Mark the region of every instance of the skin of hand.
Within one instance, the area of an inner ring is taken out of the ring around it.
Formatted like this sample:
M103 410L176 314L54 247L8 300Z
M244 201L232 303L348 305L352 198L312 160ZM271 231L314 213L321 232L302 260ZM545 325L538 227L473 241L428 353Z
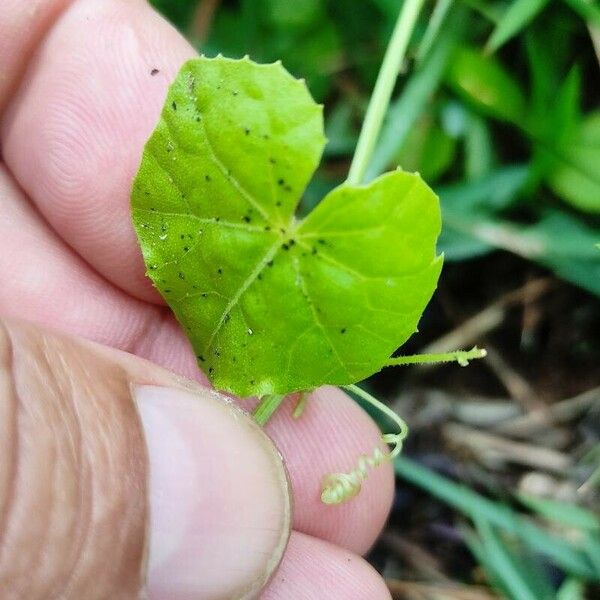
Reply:
M158 118L166 90L182 63L195 53L185 40L142 0L3 0L0 7L0 268L0 534L0 587L2 600L141 598L168 600L236 598L342 600L385 600L391 597L379 575L360 557L373 543L387 518L393 493L393 474L389 464L374 470L358 496L342 506L324 506L320 501L320 479L328 472L352 469L358 457L380 443L377 427L360 408L336 388L321 388L312 394L301 420L291 419L293 403L285 403L263 432L239 407L253 408L248 401L231 401L209 390L183 334L146 277L130 219L129 194L144 143Z

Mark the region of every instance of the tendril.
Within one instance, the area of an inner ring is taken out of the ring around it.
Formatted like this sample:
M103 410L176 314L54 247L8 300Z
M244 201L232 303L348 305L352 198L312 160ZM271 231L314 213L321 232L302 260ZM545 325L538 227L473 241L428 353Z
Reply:
M360 492L363 483L368 476L370 470L374 469L381 465L394 459L401 452L404 441L408 434L408 426L395 412L374 397L355 385L348 385L343 387L360 397L392 419L398 425L400 432L393 434L384 434L380 439L393 448L387 453L377 446L370 455L361 455L357 462L356 468L350 472L344 473L333 473L325 476L322 483L321 501L326 504L339 504L352 498Z

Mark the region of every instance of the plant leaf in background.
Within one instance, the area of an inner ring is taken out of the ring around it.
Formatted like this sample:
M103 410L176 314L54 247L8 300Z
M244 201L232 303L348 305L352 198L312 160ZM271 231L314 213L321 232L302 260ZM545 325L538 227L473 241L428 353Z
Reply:
M508 41L515 36L531 22L546 6L550 0L513 0L508 7L492 33L485 46L487 52L492 53L496 51Z
M508 122L519 122L523 119L525 110L525 99L517 83L498 61L493 57L484 55L474 49L464 46L456 49L450 61L446 76L446 81L455 92L487 115Z
M442 259L434 253L440 226L439 200L418 175L397 171L384 175L367 186L343 185L335 189L301 222L293 214L324 147L321 108L313 102L304 84L290 76L279 64L259 65L248 60L198 58L186 63L170 90L158 125L147 144L132 193L133 218L150 277L168 302L189 336L203 369L217 388L244 396L288 393L321 385L354 383L380 370L393 352L411 336L437 284Z
M503 503L493 501L462 485L452 481L403 456L399 456L394 461L396 474L401 478L421 488L467 516L476 523L486 521L492 526L519 538L531 550L547 557L564 570L591 581L600 581L600 571L595 567L586 551L581 548L581 543L574 543L558 535L551 534L535 524L532 520L517 513Z
M557 148L554 152L550 151L549 161L551 165L547 180L554 192L559 196L580 210L592 213L600 213L600 110L587 116Z
M551 583L547 580L540 564L527 552L514 536L506 536L490 524L485 518L475 518L479 540L473 534L465 536L467 543L485 569L492 583L504 597L513 600L552 600L555 595Z

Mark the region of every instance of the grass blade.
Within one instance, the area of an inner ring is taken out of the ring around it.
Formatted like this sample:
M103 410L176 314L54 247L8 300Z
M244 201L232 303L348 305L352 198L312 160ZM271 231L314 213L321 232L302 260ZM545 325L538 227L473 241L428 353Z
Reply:
M570 6L572 10L576 12L591 25L600 26L600 9L596 3L588 0L563 0L564 3Z
M544 9L550 0L514 0L511 5L507 8L501 19L497 24L486 44L485 51L491 53L496 51L509 40L520 32Z
M552 598L553 594L552 588L541 572L538 565L527 559L522 553L518 553L507 544L486 519L477 519L476 523L486 556L486 561L484 565L487 569L496 573L496 579L501 582L503 590L507 591L509 597L518 600L540 600Z
M429 100L438 88L448 60L455 45L457 25L453 19L441 33L431 51L418 70L411 76L398 99L393 102L389 108L377 146L374 151L368 166L365 177L365 181L370 181L386 170L401 149L412 127L424 110Z
M528 519L516 513L506 506L492 501L461 485L451 481L405 457L397 457L394 462L396 474L400 477L423 489L473 519L485 519L493 525L520 537L531 549L550 558L565 571L587 580L600 580L600 575L592 565L586 553L574 545L558 537L548 533Z
M549 499L541 498L525 494L518 494L517 497L523 504L543 517L549 520L568 526L591 531L600 531L600 522L594 513L576 505Z

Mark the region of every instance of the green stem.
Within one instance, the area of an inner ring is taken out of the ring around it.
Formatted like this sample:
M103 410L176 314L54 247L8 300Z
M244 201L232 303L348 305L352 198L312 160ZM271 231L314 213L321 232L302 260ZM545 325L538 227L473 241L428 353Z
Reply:
M403 440L407 437L409 429L405 421L398 416L395 412L386 405L364 390L356 385L351 384L340 386L364 400L380 411L398 425L399 433L395 435L383 436L386 442L388 437L390 438L399 438L399 442ZM400 451L401 447L399 444L398 449L398 453ZM394 440L395 444L398 440Z
M300 393L296 406L293 411L292 415L294 419L299 419L302 415L306 406L307 401L309 393L304 391Z
M370 159L373 152L401 65L404 60L407 47L417 18L423 4L425 0L405 0L398 18L381 67L373 93L371 97L347 179L348 184L358 185L362 183Z
M255 409L253 413L255 420L259 425L264 426L280 405L285 397L284 395L270 394L262 397L259 404Z
M470 360L484 358L487 354L486 350L475 347L467 352L462 350L436 354L421 354L397 357L389 359L384 366L396 366L416 364L432 364L439 363L456 362L461 366L467 366Z

